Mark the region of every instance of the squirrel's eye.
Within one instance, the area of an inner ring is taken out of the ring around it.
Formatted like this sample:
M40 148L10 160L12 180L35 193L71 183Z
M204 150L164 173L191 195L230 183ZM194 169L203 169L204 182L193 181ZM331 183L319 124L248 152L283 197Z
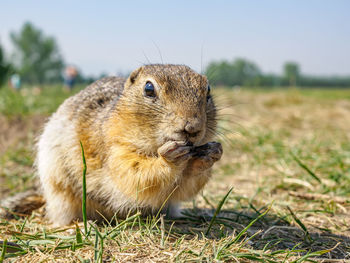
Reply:
M209 101L210 97L211 97L210 92L211 89L209 85L208 84L207 93L207 101Z
M155 91L154 85L150 82L147 82L144 88L144 92L145 96L150 97L154 97L156 96Z

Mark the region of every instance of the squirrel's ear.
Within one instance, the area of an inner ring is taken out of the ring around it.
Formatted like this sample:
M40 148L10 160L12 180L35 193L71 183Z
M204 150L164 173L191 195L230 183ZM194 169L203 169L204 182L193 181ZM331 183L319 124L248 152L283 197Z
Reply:
M131 84L133 84L137 78L142 69L142 67L141 67L137 69L132 72L129 77L128 82Z

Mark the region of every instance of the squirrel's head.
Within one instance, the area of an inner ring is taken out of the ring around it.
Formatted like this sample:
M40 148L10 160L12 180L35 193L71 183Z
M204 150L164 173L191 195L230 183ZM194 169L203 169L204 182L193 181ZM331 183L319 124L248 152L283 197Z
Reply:
M138 149L149 154L156 153L157 149L166 142L171 140L180 141L184 141L194 145L200 145L208 142L215 133L216 123L216 111L214 102L210 92L210 87L206 77L197 73L188 67L183 65L165 65L158 64L143 66L132 72L125 84L123 94L118 102L117 109L117 115L127 126L125 127L127 135L122 138L130 138L130 142L137 142Z

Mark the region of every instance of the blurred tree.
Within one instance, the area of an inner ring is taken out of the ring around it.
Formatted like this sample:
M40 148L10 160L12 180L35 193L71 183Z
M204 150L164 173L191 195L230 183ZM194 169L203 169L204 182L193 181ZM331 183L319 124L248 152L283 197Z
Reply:
M236 75L236 80L238 85L247 85L251 86L255 84L257 80L257 78L260 74L260 71L258 67L253 63L244 59L236 59L232 64L233 68L235 69Z
M209 80L212 84L219 85L233 85L234 81L234 77L232 73L232 69L230 63L225 60L224 61L218 62L212 62L207 66L206 71L206 75L208 76Z
M206 73L211 83L218 85L234 86L235 85L256 85L259 81L259 77L261 73L259 68L253 63L244 59L236 59L235 61L229 62L225 60L218 62L211 62L206 69Z
M7 78L10 71L10 64L6 63L4 53L2 48L0 44L0 89L4 83L5 83Z
M286 62L284 66L284 78L286 79L290 86L295 86L297 85L300 78L300 71L299 66L297 63L291 62Z
M26 22L18 33L11 32L10 36L16 50L14 55L15 63L19 70L18 71L24 81L32 84L36 83L40 84L61 81L61 75L64 63L56 42L54 38L52 37L45 36L42 31L34 27L31 23Z
M97 79L101 79L109 76L108 75L106 72L105 72L101 72Z
M238 85L259 87L284 86L295 86L297 85L301 87L339 87L350 88L350 76L310 76L301 74L299 65L293 62L289 62L284 65L283 75L269 74L263 74L255 64L245 59L236 59L231 62L226 60L216 61L210 62L206 68L205 74L206 74L211 84L215 85L232 86Z

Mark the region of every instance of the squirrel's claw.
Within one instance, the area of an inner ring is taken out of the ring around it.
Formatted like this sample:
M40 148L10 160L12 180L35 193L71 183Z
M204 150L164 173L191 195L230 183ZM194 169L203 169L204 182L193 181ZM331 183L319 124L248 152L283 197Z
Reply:
M169 162L177 164L188 160L193 156L193 152L191 151L193 147L186 144L186 142L176 141L168 141L158 149L158 154L168 161Z
M193 168L199 169L200 170L204 170L208 169L213 166L213 164L221 158L223 151L221 143L215 142L210 142L206 144L193 149L194 154L192 164Z

